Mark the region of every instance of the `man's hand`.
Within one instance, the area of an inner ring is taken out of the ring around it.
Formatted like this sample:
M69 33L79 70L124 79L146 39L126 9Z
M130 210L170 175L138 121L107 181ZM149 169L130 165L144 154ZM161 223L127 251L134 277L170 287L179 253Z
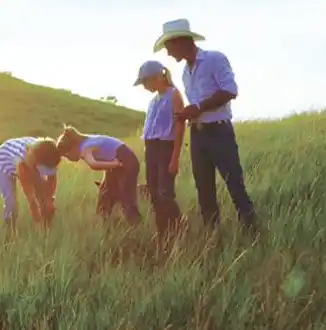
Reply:
M201 114L201 112L199 108L196 105L192 104L193 105L186 106L181 112L175 113L176 118L179 120L189 120L198 118Z

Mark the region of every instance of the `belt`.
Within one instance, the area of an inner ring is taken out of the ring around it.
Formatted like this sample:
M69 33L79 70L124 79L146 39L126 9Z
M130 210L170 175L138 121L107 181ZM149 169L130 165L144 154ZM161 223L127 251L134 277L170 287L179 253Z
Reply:
M228 124L232 121L228 120L218 120L216 121L207 123L189 122L189 126L194 127L198 130L202 130L203 128L208 127L224 124Z
M175 141L173 140L166 140L158 138L152 138L154 139L149 139L143 140L146 142L144 143L159 142L168 142L170 143Z

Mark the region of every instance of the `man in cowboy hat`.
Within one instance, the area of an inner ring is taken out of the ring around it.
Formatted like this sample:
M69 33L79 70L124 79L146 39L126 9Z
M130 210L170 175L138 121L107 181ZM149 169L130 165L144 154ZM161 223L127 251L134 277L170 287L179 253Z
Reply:
M184 59L186 63L183 74L183 81L185 88L185 92L190 103L178 117L178 120L189 120L191 124L191 154L193 173L202 215L205 223L212 223L216 226L219 222L219 209L216 194L215 173L216 167L225 181L229 192L237 210L239 219L244 227L256 230L256 217L253 204L248 195L244 184L243 173L238 153L238 146L231 121L232 115L230 101L237 97L238 89L231 66L226 56L221 52L203 50L195 45L195 41L206 40L202 35L191 31L189 22L184 18L163 23L163 34L156 41L154 47L154 53L166 47L168 55L173 57L178 62Z

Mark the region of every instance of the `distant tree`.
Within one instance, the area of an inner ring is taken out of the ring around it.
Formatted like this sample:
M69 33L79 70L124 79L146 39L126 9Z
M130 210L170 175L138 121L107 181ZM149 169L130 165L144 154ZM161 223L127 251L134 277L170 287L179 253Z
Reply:
M8 71L2 71L4 72L0 72L5 75L12 76L12 72Z
M59 91L66 92L70 94L72 94L72 91L70 89L66 89L62 88L57 90Z
M105 102L109 102L112 103L117 104L118 101L116 97L111 95L105 97L101 97L101 100Z

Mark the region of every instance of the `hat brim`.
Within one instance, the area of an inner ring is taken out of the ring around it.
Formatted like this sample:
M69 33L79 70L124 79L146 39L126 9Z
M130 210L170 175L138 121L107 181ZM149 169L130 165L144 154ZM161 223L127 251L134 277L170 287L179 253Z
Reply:
M151 77L156 75L150 75L152 76L145 77L141 79L142 78L138 78L133 85L134 86L142 85L146 79L150 78Z
M195 40L193 41L204 41L205 39L205 37L201 35L194 32L188 31L173 31L173 32L165 34L159 37L155 43L153 49L154 53L158 52L159 51L164 48L164 44L169 40L179 37L191 37Z
M139 78L134 82L133 86L137 86L142 84L142 80Z
M52 168L42 165L38 165L37 168L41 176L52 176L56 175L57 171L57 168Z

